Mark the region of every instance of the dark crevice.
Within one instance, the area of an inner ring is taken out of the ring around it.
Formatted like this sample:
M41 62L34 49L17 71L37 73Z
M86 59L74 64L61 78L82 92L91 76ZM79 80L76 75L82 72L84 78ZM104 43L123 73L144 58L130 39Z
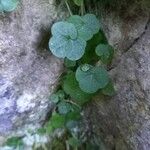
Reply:
M120 58L131 49L138 41L142 39L144 35L145 35L150 23L150 18L149 18L145 26L145 27L144 31L140 34L140 36L135 39L124 51L124 53L123 51L121 55ZM109 71L114 70L112 69L116 68L119 63L117 63L115 64L110 67L109 66ZM122 59L120 59L120 60L121 60Z

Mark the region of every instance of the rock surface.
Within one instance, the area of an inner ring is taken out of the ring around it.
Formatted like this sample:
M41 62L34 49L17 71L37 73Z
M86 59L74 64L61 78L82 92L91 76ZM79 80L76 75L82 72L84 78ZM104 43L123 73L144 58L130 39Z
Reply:
M112 77L115 84L116 90L116 95L112 98L108 97L104 97L96 96L94 103L87 108L87 114L88 118L91 118L91 122L89 123L91 126L93 134L98 137L100 136L105 142L109 149L124 150L150 150L150 27L149 16L144 17L137 22L130 24L126 24L126 22L121 22L117 21L117 23L112 25L109 23L107 35L111 43L116 47L119 52L120 56L113 67L110 73ZM121 31L120 24L125 23L128 27L125 33ZM127 40L123 39L126 33ZM144 19L145 17L145 21L141 21Z
M61 18L64 14L62 11L60 16L54 4L54 0L22 0L17 10L11 13L0 15L0 146L5 140L7 136L16 135L24 135L28 129L37 128L44 122L47 112L51 110L51 104L48 98L55 88L63 66L62 61L52 56L46 47L50 36L50 27L56 19ZM150 146L150 58L150 25L148 22L149 16L141 13L141 15L135 18L126 19L124 20L111 14L102 19L102 21L106 35L109 41L116 49L116 57L114 60L110 73L114 81L116 88L116 94L113 98L107 97L101 97L97 96L93 102L87 109L86 113L88 117L89 126L93 135L104 140L109 150L149 150Z
M51 108L51 104L49 100L49 95L53 92L54 88L57 84L57 82L62 70L62 61L52 56L47 47L50 34L50 27L57 18L58 20L58 13L54 4L54 0L32 0L28 1L26 0L22 0L18 8L13 13L0 14L0 144L5 136L13 134L18 134L22 135L27 130L31 128L36 128L43 123L48 112ZM64 15L63 11L61 15Z

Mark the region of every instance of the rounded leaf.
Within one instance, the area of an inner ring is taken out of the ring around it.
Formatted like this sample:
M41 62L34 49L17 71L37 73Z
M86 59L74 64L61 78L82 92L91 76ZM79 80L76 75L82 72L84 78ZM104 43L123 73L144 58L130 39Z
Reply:
M98 19L97 19L95 15L91 14L85 14L87 15L80 17L82 16L74 15L72 16L67 19L67 21L75 25L75 26L78 31L78 36L82 38L87 41L92 38L94 34L98 33L98 32L100 28L100 23Z
M69 95L70 95L71 99L72 97L74 101L80 105L82 105L91 99L92 95L90 94L88 94L82 91L79 86L78 83L75 78L75 74L72 72L68 74L67 74L63 83L63 88L65 92Z
M103 88L107 85L109 81L109 77L107 71L102 67L94 67L90 65L87 64L84 65L79 67L78 68L76 72L76 78L79 83L80 88L85 92L90 93L94 93L98 91L98 90ZM88 65L89 69L85 71L84 69L85 67L85 65L86 65L86 69Z
M85 24L81 16L77 15L74 15L70 16L67 20L67 22L74 24L77 30L81 29L84 24Z
M66 22L58 22L54 24L51 29L52 35L58 37L56 36L61 36L61 35L68 38L69 39L76 39L77 37L77 31L74 25L70 23Z
M65 57L72 61L80 59L83 55L85 50L86 45L86 41L78 37L77 36L77 31L74 25L70 23L66 22L58 22L53 25L52 30L53 37L50 39L49 43L49 47L52 53L56 56L61 58L65 58Z
M19 2L18 0L1 0L1 5L4 11L10 12L14 10L17 6Z
M92 33L94 34L98 33L98 32L100 29L100 22L99 21L94 14L87 14L82 17L85 23L86 25L87 23L87 27L90 31L91 30Z
M65 98L65 94L64 91L61 90L57 91L57 92L52 94L50 97L50 99L53 103L57 103Z
M109 64L111 61L113 57L114 51L114 49L112 48L113 47L107 44L100 44L96 47L96 51L95 49L97 55L100 56L101 60L104 64Z
M60 114L66 114L71 111L71 105L68 103L64 102L60 102L58 105L58 110Z

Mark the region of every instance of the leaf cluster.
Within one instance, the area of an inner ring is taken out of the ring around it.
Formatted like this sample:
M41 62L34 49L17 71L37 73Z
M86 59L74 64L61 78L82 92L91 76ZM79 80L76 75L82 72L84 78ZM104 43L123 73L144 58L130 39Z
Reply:
M111 63L114 53L114 49L109 45L105 36L101 28L101 24L94 14L86 14L83 16L73 15L66 19L66 21L62 21L58 22L53 25L51 30L52 36L49 42L49 49L55 56L60 58L64 58L64 63L67 69L62 79L61 86L60 90L59 90L51 96L51 101L55 103L56 107L54 112L51 118L46 127L46 132L50 132L56 129L60 128L64 128L69 134L68 142L70 146L76 148L81 146L84 142L79 138L77 129L79 121L82 117L81 113L84 105L91 100L94 95L98 92L108 96L113 96L115 92L113 84L108 74L107 70L107 66ZM73 0L79 6L81 6L83 2L82 0Z

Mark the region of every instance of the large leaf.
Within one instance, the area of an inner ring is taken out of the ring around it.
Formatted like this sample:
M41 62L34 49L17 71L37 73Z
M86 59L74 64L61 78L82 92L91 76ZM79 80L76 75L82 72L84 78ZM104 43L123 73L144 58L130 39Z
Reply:
M75 26L78 31L78 33L79 37L80 37L87 41L88 40L92 38L94 34L98 33L98 32L100 29L100 23L98 19L97 19L95 15L91 14L87 14L81 17L76 15L74 15L67 19L67 21L75 25Z
M102 67L94 67L90 65L86 64L85 65L78 67L77 71L76 72L76 78L79 83L80 88L85 92L90 93L94 93L98 91L98 90L103 88L107 85L109 81L109 77L107 71Z
M1 0L1 4L0 9L4 9L2 10L5 11L9 12L14 10L17 6L19 2L19 0Z
M50 39L49 43L49 47L51 51L54 55L58 57L63 58L67 57L70 60L76 60L80 59L83 55L85 50L86 45L86 41L79 37L78 36L77 31L74 25L70 23L66 22L57 22L59 23L55 23L52 28L52 33L53 37Z
M105 64L109 64L111 61L113 57L114 51L114 49L112 48L113 47L107 44L99 44L96 48L96 53L99 57L100 56L101 61Z
M74 99L76 103L80 104L78 105L83 105L83 104L91 99L92 95L90 94L88 94L82 91L79 87L78 83L75 78L75 74L72 72L67 75L66 76L64 81L63 86L64 91Z

